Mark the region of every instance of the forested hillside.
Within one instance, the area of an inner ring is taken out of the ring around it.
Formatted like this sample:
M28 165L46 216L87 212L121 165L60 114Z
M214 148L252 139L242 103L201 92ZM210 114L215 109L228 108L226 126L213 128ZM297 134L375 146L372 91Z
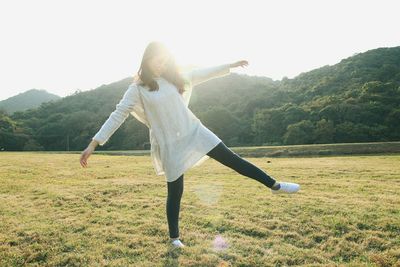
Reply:
M224 77L212 80L195 87L189 106L205 125L213 131L229 146L300 144L379 141L395 141L400 139L400 47L375 49L349 57L332 66L328 65L299 75L292 79L285 78L277 82L265 77L243 75L234 73ZM0 147L6 150L80 150L85 148L93 136L114 109L131 81L132 77L88 91L77 93L59 100L43 104L38 108L12 114L0 113ZM143 149L148 141L148 130L145 126L130 116L101 149Z
M10 114L16 111L22 111L26 110L30 108L37 108L42 103L47 102L53 100L57 100L62 97L50 93L45 90L31 89L1 101L0 102L0 110L4 111Z

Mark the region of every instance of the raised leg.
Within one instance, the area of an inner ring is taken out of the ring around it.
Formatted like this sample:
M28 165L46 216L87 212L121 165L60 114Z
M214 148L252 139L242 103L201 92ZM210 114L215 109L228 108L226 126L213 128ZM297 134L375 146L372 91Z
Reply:
M167 182L168 194L166 204L166 209L169 231L170 238L179 238L179 218L180 204L183 192L184 186L183 178L185 177L183 173L178 179L172 182Z
M228 167L243 175L258 181L271 189L277 181L262 170L250 162L241 157L233 151L226 146L222 141L217 146L207 153L207 155L223 164Z

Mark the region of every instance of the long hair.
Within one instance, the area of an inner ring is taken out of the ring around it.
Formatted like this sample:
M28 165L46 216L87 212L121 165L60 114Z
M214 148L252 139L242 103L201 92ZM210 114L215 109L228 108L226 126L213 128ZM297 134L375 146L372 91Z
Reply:
M145 85L150 88L149 91L155 91L159 89L158 83L155 81L151 71L148 65L148 61L153 57L159 55L163 53L168 56L168 60L165 67L165 71L160 75L169 82L175 85L181 95L185 91L184 87L186 80L182 77L179 66L176 63L174 58L165 45L160 42L154 41L148 44L144 52L142 59L141 64L136 76L134 77L134 81L141 85Z

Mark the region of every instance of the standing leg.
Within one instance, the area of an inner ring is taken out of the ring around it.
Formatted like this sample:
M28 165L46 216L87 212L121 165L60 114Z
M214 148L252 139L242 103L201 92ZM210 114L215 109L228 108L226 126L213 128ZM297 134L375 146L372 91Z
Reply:
M168 194L166 204L166 210L168 222L170 238L179 238L179 215L181 198L183 193L184 185L183 181L184 175L183 173L178 179L172 182L167 182Z
M237 154L226 146L222 141L217 146L207 153L207 155L218 161L224 165L231 168L237 172L243 175L256 180L260 182L266 186L272 189L279 189L279 183L262 170L248 161L244 159Z

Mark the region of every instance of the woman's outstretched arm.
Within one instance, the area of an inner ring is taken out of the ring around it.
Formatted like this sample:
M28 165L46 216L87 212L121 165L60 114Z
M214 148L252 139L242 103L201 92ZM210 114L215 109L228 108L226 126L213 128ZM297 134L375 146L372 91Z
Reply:
M193 86L197 85L201 83L205 82L214 78L226 76L226 75L230 74L230 68L246 65L249 63L245 60L241 60L243 61L238 61L234 63L223 64L221 65L204 68L201 68L195 69L189 72L189 77Z
M99 131L92 137L92 141L96 141L100 146L103 146L113 134L121 125L126 119L139 101L138 89L136 84L131 84L124 94L122 98L118 104L117 104L115 109L101 127Z
M81 154L80 159L80 163L83 167L87 168L87 161L90 156L98 145L104 145L107 141L126 119L131 111L137 106L139 100L138 89L136 84L131 84L120 101L116 106L115 110L111 113L109 117L104 123L100 129L95 135L92 139L90 143L87 147Z

